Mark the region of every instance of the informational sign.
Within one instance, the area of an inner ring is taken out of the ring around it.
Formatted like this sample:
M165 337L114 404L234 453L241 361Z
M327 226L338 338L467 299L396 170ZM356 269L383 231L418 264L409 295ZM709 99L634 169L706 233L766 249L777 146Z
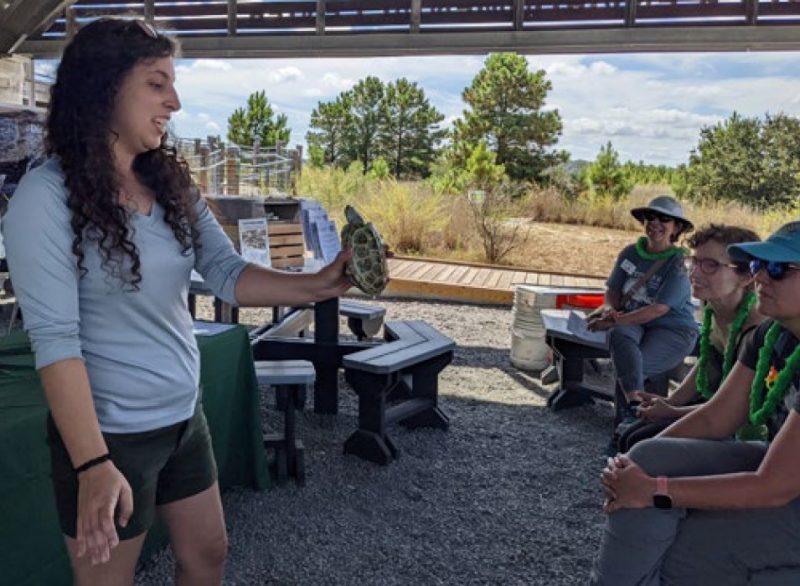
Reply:
M267 268L271 268L267 222L267 218L255 218L253 219L242 219L238 220L240 245L241 255L245 261L259 265Z

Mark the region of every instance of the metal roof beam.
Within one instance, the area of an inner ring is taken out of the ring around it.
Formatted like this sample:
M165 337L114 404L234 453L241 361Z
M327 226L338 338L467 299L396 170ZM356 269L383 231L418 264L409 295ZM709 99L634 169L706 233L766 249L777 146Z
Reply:
M483 54L492 52L511 51L527 54L567 54L665 52L796 51L800 50L800 25L754 25L646 27L642 26L619 28L493 32L427 33L412 34L402 33L295 35L181 36L182 55L186 58L259 58L359 57L422 55ZM16 51L39 58L54 58L60 55L64 41L48 40L27 40Z
M4 2L0 1L0 54L18 52L18 47L32 34L47 27L71 5L77 0L46 1L34 2L27 0L7 0Z

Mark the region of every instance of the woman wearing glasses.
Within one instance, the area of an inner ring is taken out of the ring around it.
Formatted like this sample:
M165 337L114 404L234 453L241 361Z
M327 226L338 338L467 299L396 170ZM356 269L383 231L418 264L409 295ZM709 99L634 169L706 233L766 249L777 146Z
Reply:
M219 298L240 306L296 305L337 296L349 287L344 274L345 253L315 276L276 272L249 265L238 255L195 188L186 165L165 142L169 118L182 107L175 89L174 42L140 21L101 19L83 27L65 49L53 88L47 127L49 160L23 177L3 222L8 259L51 413L48 428L56 503L77 585L132 584L138 554L156 513L166 521L177 563L176 576L178 584L221 584L227 539L211 444L199 396L199 354L186 301L192 268L196 269Z
M672 197L661 196L654 199L645 207L633 209L631 214L644 225L645 233L636 243L622 250L608 279L604 309L587 325L594 330L609 330L609 350L618 377L617 394L617 423L624 419L628 424L636 421L633 403L639 400L637 393L643 392L646 378L667 372L681 363L693 348L697 337L697 331L688 276L683 264L684 250L675 244L680 236L693 228L692 224L684 215L681 205Z
M770 319L759 325L744 345L734 368L710 400L653 438L635 445L629 454L611 458L601 476L609 515L600 553L590 583L616 586L670 584L800 584L800 468L796 464L800 445L800 343L800 222L791 222L764 241L733 245L728 250L733 262L749 261L755 280L758 310Z
M637 411L639 421L624 430L619 439L619 452L627 452L635 443L653 436L679 418L687 414L711 397L732 368L743 340L763 319L755 307L755 298L748 262L734 263L727 252L728 245L761 240L753 231L737 227L712 224L692 234L687 243L694 254L683 259L691 282L693 296L705 303L699 344L700 348L698 361L676 391L668 398L645 394L640 395L642 402Z

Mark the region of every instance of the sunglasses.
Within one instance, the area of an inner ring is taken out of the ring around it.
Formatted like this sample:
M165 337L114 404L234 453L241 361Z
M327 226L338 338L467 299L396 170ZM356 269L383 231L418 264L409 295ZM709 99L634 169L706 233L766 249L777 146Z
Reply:
M733 269L738 272L742 271L744 267L734 264L721 263L714 259L708 258L702 258L694 256L689 256L684 259L684 264L688 272L691 272L696 266L702 274L711 275L715 274L720 268L725 267Z
M643 220L651 222L657 219L663 224L675 221L673 217L666 215L649 211L647 211L642 213Z
M158 31L149 23L143 20L137 19L133 20L142 32L152 39L158 39L159 37Z
M768 277L772 280L779 281L785 278L790 270L800 270L800 266L795 265L787 262L770 261L766 261L759 259L755 259L750 262L750 273L755 277L762 269L766 270Z

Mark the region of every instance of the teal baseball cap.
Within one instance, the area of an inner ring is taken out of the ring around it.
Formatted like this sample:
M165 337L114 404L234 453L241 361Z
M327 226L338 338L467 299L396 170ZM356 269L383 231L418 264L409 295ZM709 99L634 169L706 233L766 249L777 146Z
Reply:
M755 259L778 262L800 262L800 221L793 221L783 226L764 241L735 244L728 246L727 251L732 260L736 262L745 262Z

